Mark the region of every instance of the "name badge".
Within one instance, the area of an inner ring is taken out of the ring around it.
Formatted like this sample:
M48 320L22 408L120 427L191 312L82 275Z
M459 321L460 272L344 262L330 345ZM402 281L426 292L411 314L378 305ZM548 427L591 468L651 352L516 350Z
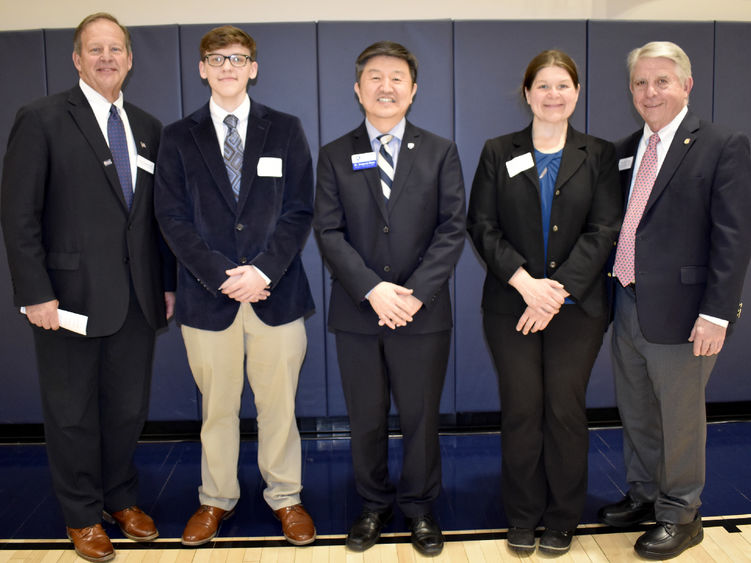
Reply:
M632 155L631 157L623 158L619 160L618 165L618 170L621 171L631 169L631 168L633 164L634 157Z
M377 166L376 153L371 151L365 153L353 154L351 157L353 170L358 170L362 169L373 168Z
M154 174L155 166L154 162L151 161L140 155L137 155L137 167L142 169L147 172L153 175Z
M521 172L531 168L535 165L533 158L530 152L527 152L508 161L506 163L507 170L510 178L512 178Z
M257 166L257 175L260 177L282 177L282 159L278 157L260 157Z

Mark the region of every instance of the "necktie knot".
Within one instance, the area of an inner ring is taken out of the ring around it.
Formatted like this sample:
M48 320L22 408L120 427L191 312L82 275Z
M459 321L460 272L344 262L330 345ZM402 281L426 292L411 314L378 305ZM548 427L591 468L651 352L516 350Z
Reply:
M394 137L393 135L389 134L384 134L377 137L381 144L382 145L387 145Z
M235 129L237 125L238 121L238 118L232 114L228 114L224 119L224 123L231 129Z
M648 145L647 150L653 150L656 146L657 144L660 140L658 133L654 133L649 137L648 141Z

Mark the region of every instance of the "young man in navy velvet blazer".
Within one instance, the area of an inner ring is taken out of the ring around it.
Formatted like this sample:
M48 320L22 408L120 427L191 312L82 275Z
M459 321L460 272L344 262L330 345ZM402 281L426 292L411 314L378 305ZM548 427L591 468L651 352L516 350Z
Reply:
M730 326L740 315L740 300L751 249L751 154L747 136L699 119L687 106L693 83L689 58L679 46L669 42L652 42L632 51L628 58L633 103L646 125L616 144L626 213L615 256L615 314L612 349L617 402L624 430L624 457L629 490L624 499L601 509L600 518L609 525L626 527L650 520L658 522L636 540L635 551L643 557L665 559L678 555L704 538L699 508L705 477L705 452L706 430L705 388ZM645 188L643 169L652 169L651 191Z
M413 54L397 42L381 41L365 49L357 59L355 92L365 112L365 121L354 130L323 147L319 156L314 227L322 253L333 276L328 325L336 334L337 353L352 434L351 445L357 489L363 500L363 512L352 526L346 542L350 549L361 551L372 546L391 517L394 500L409 519L413 545L425 555L439 554L444 543L439 526L431 516L432 505L441 490L441 464L438 437L439 406L451 340L452 316L448 281L464 245L465 197L461 168L455 143L412 125L405 117L416 92L417 62ZM398 409L404 441L403 466L398 488L388 478L388 414L392 392ZM393 182L383 178L376 154L386 152L384 174L391 173Z
M258 413L258 465L266 485L263 496L281 523L286 539L297 546L315 541L314 523L301 504L301 445L295 417L295 397L299 373L306 351L305 317L315 308L300 255L311 226L313 199L312 161L300 120L251 101L247 94L248 82L257 75L256 44L246 32L228 25L209 31L201 40L199 71L212 90L209 102L193 114L165 128L158 161L155 194L156 213L166 239L179 261L176 319L180 323L193 376L201 392L203 412L200 507L187 523L182 538L183 545L197 546L213 539L221 522L232 514L241 492L237 476L239 448L239 415L244 375L248 376Z

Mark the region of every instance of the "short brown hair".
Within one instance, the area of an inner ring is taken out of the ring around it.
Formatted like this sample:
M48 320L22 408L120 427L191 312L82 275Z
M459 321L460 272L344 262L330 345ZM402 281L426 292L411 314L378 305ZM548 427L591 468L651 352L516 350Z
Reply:
M204 59L205 55L216 49L238 44L249 49L251 62L256 60L256 44L253 38L243 30L231 25L226 25L213 28L202 37L199 48L200 61Z
M117 25L123 33L125 37L125 44L127 52L131 53L131 38L128 29L120 24L118 20L111 14L104 12L98 12L85 17L79 24L76 29L74 35L74 50L79 56L81 53L81 49L82 45L81 38L83 32L88 25L99 20L107 20Z
M526 101L525 92L530 90L538 72L544 68L554 66L564 69L569 75L575 87L579 87L580 85L577 67L572 58L564 52L556 49L550 49L540 53L533 58L528 65L524 74L522 86L522 98Z
M379 41L369 46L357 57L356 64L356 82L359 83L364 68L370 59L377 56L387 56L399 58L407 62L413 84L416 83L417 71L418 63L416 57L405 47L398 43L390 41Z

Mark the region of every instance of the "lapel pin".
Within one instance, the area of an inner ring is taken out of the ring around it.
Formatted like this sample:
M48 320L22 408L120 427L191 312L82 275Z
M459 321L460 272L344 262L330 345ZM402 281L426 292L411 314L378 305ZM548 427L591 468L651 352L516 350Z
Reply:
M691 139L689 138L685 138L684 140L684 144L687 145L691 142Z
M411 142L410 141L407 145L408 149L410 150L414 148L415 144Z
M140 141L140 146L145 149L146 147L146 143L142 141Z

